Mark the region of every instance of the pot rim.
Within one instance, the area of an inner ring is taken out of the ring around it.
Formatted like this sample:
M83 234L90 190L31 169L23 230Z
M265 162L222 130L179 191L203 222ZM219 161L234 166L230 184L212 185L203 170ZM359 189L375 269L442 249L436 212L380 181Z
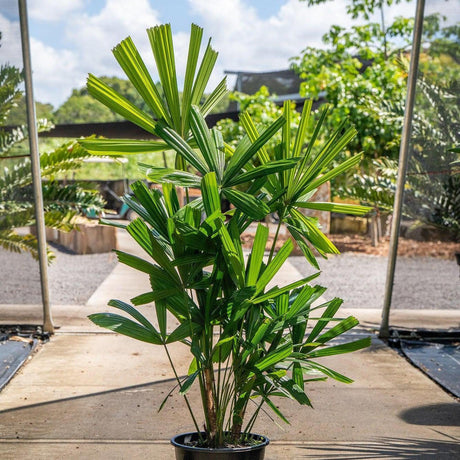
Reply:
M179 448L186 450L198 452L245 452L253 450L265 448L270 442L269 438L263 435L252 433L247 434L251 436L260 438L262 442L256 445L241 447L233 447L214 448L198 447L186 445L181 443L177 441L178 438L183 437L190 435L196 435L198 432L188 432L175 435L170 441L174 447ZM200 432L204 435L205 435L205 432Z

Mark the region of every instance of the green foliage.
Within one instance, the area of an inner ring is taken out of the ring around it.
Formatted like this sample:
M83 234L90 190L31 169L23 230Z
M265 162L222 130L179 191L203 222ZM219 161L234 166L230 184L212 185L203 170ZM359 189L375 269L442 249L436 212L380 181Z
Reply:
M460 158L458 147L460 143L460 81L457 74L456 79L444 84L442 79L434 81L422 75L418 79L418 90L412 136L413 148L408 167L408 176L403 210L405 214L413 219L449 230L454 238L460 239L460 169L454 165ZM457 44L457 53L460 48L460 44Z
M195 384L200 388L206 437L201 443L211 448L240 442L251 429L263 406L271 409L283 421L288 422L276 405L275 398L287 397L303 405L312 405L305 389L307 381L331 379L350 384L350 379L316 361L317 358L358 350L369 345L369 338L344 343L330 342L359 323L356 319L335 317L342 300L336 299L313 306L326 289L309 284L318 274L281 286L269 285L293 251L293 242L289 238L275 254L276 234L268 257L264 256L269 230L259 223L249 259L244 258L241 236L248 226L271 212L277 212L312 264L317 266L314 250L322 256L338 251L320 230L315 219L303 215L298 209L308 207L363 215L369 208L310 202L317 187L356 164L361 157L356 156L337 166L333 162L357 132L343 123L319 146L317 142L325 117L315 123L311 134L307 134L311 118L311 103L306 103L295 131L290 122L295 115L288 101L277 118L265 126L257 126L248 113L243 113L241 123L246 135L234 145L225 144L218 128L208 129L204 118L211 108L207 101L198 107L205 85L199 76L193 85L193 71L186 76L182 102L178 101L170 28L162 26L149 32L166 100L154 110L163 110L163 118L153 120L108 89L104 91L90 78L91 91L108 106L154 132L176 155L176 169L141 165L148 177L163 185L162 190L150 189L141 181L132 184L134 198L126 197L126 203L140 217L124 227L145 253L145 258L117 251L119 261L149 277L151 290L131 299L132 305L120 300L111 300L108 304L125 314L97 313L89 317L95 324L139 340L164 347L197 431L203 425L191 409L186 393ZM87 150L134 153L145 147L155 150L157 146L123 140L82 141ZM158 101L138 58L124 69L153 108ZM189 349L191 362L187 376L179 378L167 346L179 341ZM201 198L185 203L179 202L177 188L192 185L201 189ZM157 327L135 307L154 302ZM198 43L192 34L187 70L195 68ZM277 139L276 158L270 158L265 147ZM235 207L224 214L221 208L223 197ZM254 403L253 416L246 417L249 406ZM177 327L169 321L170 314L180 323ZM161 34L162 43L155 43L156 34ZM245 192L234 188L245 183ZM216 103L225 91L219 90Z
M19 126L12 131L6 131L4 127L11 109L22 100L22 93L16 88L21 81L21 73L13 67L1 67L0 72L0 160L2 164L2 170L0 174L0 247L15 252L27 251L35 258L38 257L36 236L32 234L18 234L16 228L35 225L35 212L32 185L33 181L30 160L29 158L14 158L21 154L28 155L28 149L26 145L27 131L24 126ZM76 215L92 211L100 212L104 203L99 193L82 185L75 184L64 186L58 184L55 179L58 174L75 170L81 165L83 159L89 156L87 152L73 140L48 153L42 153L40 157L41 175L45 181L42 186L45 224L49 227L67 231L76 228L73 219ZM38 130L49 129L50 123L42 119L38 124ZM48 252L49 261L54 256Z
M335 110L331 114L327 123L332 127L336 126L343 117L348 117L355 126L359 134L349 146L354 151L362 151L367 158L378 158L383 156L397 160L401 128L400 119L381 117L373 111L371 105L373 100L388 101L397 104L403 104L405 99L407 72L399 65L398 60L410 44L412 37L413 19L399 17L390 25L374 23L354 26L348 30L335 25L322 38L328 49L305 48L300 57L293 58L293 67L305 81L301 84L301 94L307 97L316 99L323 97L334 106ZM451 63L452 72L458 72L458 66L448 53L455 53L451 46L458 37L458 26L442 28L442 18L437 14L425 18L423 43L427 51L421 58L421 68L428 72L441 74L447 61ZM375 2L352 2L349 11L356 15L360 12L365 16L380 4Z
M21 92L18 88L18 86L22 80L22 75L18 68L7 65L2 65L0 68L0 124L3 126L6 122L6 120L10 112L17 104L21 97Z
M458 145L460 144L460 86L458 78L446 83L444 78L433 79L421 73L417 81L416 103L412 125L411 143L412 147L408 165L402 213L408 218L423 223L437 226L449 231L454 239L460 238L460 171L458 167L459 157ZM339 193L343 196L357 199L362 203L369 204L384 210L391 210L396 187L398 165L396 161L382 158L368 164L366 170L355 174L345 190L339 188ZM396 120L401 124L404 114L404 107L402 103L394 103L375 99L370 107L379 117ZM404 61L399 65L407 71L408 63Z
M9 114L6 124L10 126L18 126L27 124L26 105L25 97L23 95L18 101L16 105L12 108ZM38 102L35 103L36 119L47 120L50 122L55 122L54 109L51 104L46 104Z
M385 211L392 212L396 188L396 184L398 169L398 165L397 161L384 158L372 160L367 166L365 171L361 171L354 173L348 184L337 188L337 194L343 198L357 200L361 203L376 208L380 211Z
M250 115L256 124L261 128L266 127L282 115L283 111L272 99L267 87L263 86L256 93L252 95L236 92L230 94L229 99L238 103L240 112L244 112ZM236 146L246 134L242 125L238 122L228 119L218 121L217 125L222 134L225 141L232 146ZM269 152L273 152L274 148L280 140L280 134L271 139L265 147ZM291 127L294 132L296 130L301 115L294 111L292 114ZM271 157L274 158L274 153L270 153Z
M71 95L57 110L55 114L55 121L60 124L71 123L82 123L103 122L122 121L123 117L114 112L103 105L98 103L88 92L87 87L79 89L74 89ZM131 102L140 106L145 110L146 104L139 95L130 81L115 77L99 77L103 83L112 87L125 98Z

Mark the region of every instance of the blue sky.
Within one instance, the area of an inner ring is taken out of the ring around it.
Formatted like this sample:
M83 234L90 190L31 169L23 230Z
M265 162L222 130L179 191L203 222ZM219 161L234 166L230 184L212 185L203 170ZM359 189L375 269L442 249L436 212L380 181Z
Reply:
M179 74L184 72L190 23L194 22L203 27L206 38L213 37L213 47L220 53L211 85L222 79L224 70L248 70L252 71L277 70L289 67L289 57L298 55L307 46L322 46L321 37L332 24L351 25L345 13L345 0L334 0L321 5L309 8L306 3L298 0L28 0L28 5L35 97L40 102L50 102L56 107L70 95L72 88L83 87L88 71L97 75L123 76L111 53L111 48L128 35L132 37L148 65L153 63L145 29L156 24L170 22L172 26ZM16 2L11 0L0 0L0 30L3 34L0 52L0 63L9 62L22 67L19 41ZM397 15L414 16L415 5L412 1L391 8L387 13L389 19Z

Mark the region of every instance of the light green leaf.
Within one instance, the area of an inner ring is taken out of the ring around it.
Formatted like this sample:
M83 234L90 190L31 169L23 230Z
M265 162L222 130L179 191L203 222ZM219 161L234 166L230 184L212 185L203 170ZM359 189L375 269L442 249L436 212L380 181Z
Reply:
M167 145L162 141L150 141L126 139L114 139L94 138L90 137L85 139L79 139L78 143L93 155L124 155L159 152L168 149Z
M247 278L247 285L250 286L255 285L257 281L262 263L269 232L268 227L261 224L258 224L249 261L248 260L249 268Z
M321 372L329 377L331 377L334 379L343 383L347 383L348 384L353 383L353 380L327 367L315 362L309 361L308 366L312 368Z
M276 274L289 256L293 249L293 244L291 240L287 240L283 245L276 255L268 265L263 273L256 283L256 290L255 295L256 295L263 291L267 285Z
M289 284L280 288L276 286L272 288L264 294L252 300L253 304L264 302L271 299L275 299L279 296L296 288L302 286L307 283L319 276L320 272L314 274Z
M92 96L112 110L116 112L128 120L136 124L144 129L148 132L153 133L156 123L151 117L146 114L125 98L116 92L101 80L93 75L89 74L87 82L88 91Z
M284 117L280 117L268 127L265 129L255 142L253 143L246 150L244 143L240 143L235 150L233 155L227 165L224 176L224 185L226 186L255 155L260 149L285 123Z
M298 158L289 158L291 159L286 159L275 161L270 162L263 165L255 168L245 173L243 173L237 176L226 185L230 187L248 182L251 182L261 177L263 177L295 167L296 163L298 162Z
M166 119L171 124L169 114L165 107L162 99L142 59L131 38L129 36L113 49L113 53L118 62L131 82L143 99L151 109L155 115L157 119Z
M315 326L310 333L306 341L309 342L314 342L317 337L326 326L329 322L327 318L333 318L342 304L344 300L337 298L335 298L325 304L326 308L322 315L323 319L318 321Z
M299 189L299 192L296 199L299 199L299 197L308 193L316 189L321 185L333 179L339 175L359 164L363 156L359 154L352 157L346 160L338 166L327 172L315 179L310 183L306 185L303 189Z
M264 358L255 364L255 367L261 371L265 370L270 367L271 367L287 358L292 352L292 345L288 343L279 347L273 351L268 353Z
M171 28L169 24L164 24L147 29L147 33L150 41L162 87L174 128L180 132L181 127L180 106L176 72L174 52Z
M177 132L169 128L162 122L158 122L155 128L155 134L157 135L165 141L171 149L175 150L180 155L202 174L204 175L209 171L206 164L201 154L190 147L185 140L178 135Z
M143 171L147 178L154 182L163 183L170 183L177 186L188 187L194 187L199 188L201 184L201 177L195 174L170 168L164 168L152 166L144 164L139 164L141 171Z
M210 216L216 212L221 212L221 206L219 192L217 184L216 173L214 172L208 172L203 178L201 182L201 189L203 202L206 214Z
M207 164L209 171L214 171L219 182L222 180L223 169L221 167L225 161L225 157L223 152L217 149L212 135L206 123L197 106L191 106L191 127L194 139L203 157Z
M311 209L330 212L350 214L355 215L362 216L370 212L373 208L371 207L349 204L330 203L324 202L302 202L298 201L292 205L301 208Z
M314 358L334 355L352 352L368 347L371 343L370 337L362 339L344 344L318 349L308 354L308 358Z
M184 84L182 98L182 133L187 134L189 123L190 109L192 101L192 91L199 55L203 32L203 29L192 23L191 29L188 54L186 70L184 80Z
M325 234L321 232L310 217L305 216L298 211L294 208L290 209L291 216L301 222L304 225L306 232L302 235L306 238L318 249L326 253L338 254L340 253L333 243L329 240Z

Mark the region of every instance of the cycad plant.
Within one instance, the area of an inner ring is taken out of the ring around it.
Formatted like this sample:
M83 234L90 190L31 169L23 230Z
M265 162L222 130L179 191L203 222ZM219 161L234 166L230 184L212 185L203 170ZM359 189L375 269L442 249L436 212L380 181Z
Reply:
M35 225L35 207L32 186L33 181L28 150L24 145L27 138L27 130L23 125L11 130L5 130L9 112L22 96L22 92L17 88L23 78L18 69L10 66L1 66L0 72L0 247L15 252L29 252L34 258L38 258L37 241L35 234L18 232L17 228ZM44 180L42 188L45 214L45 226L66 231L76 228L74 217L89 211L100 212L104 204L102 197L97 191L80 184L62 185L55 180L58 174L73 170L79 166L84 158L89 156L88 152L73 140L49 153L40 154L41 175ZM45 120L38 120L38 130L50 129L51 125ZM48 256L50 261L54 255L50 250Z
M198 45L191 45L182 100L165 94L178 94L169 26L159 26L149 31L155 58L166 100L157 101L162 108L142 116L109 90L95 89L93 76L89 78L90 91L115 111L128 113L130 119L157 136L160 141L81 140L82 145L96 153L112 154L154 151L161 147L176 151L178 169L142 165L147 177L162 185L161 191L137 182L132 185L133 197L126 197L126 202L140 217L123 226L145 252L145 259L117 250L118 260L150 278L151 290L134 297L130 304L113 298L109 305L127 314L100 313L89 315L93 323L117 332L164 348L202 445L215 447L244 442L261 411L268 407L282 420L287 422L275 399L286 396L304 405L312 405L305 389L307 382L332 378L348 384L353 380L319 363L316 358L354 351L369 346L369 338L345 342L330 342L359 324L354 317L336 318L342 299L321 300L326 288L311 283L318 273L283 286L269 285L293 250L294 242L289 238L276 253L277 231L270 252L265 254L269 231L264 224L258 223L251 253L246 254L240 236L251 224L276 211L310 262L317 267L316 254L338 253L336 248L320 230L316 220L301 213L299 207L362 214L369 208L308 201L316 188L358 162L359 155L331 169L332 162L356 132L343 124L319 149L316 142L325 112L306 141L311 104L306 104L292 146L290 131L290 104L285 105L283 115L260 133L249 116L242 114L241 121L247 134L234 148L225 144L218 129L208 129L204 117L212 102L198 106L206 83L192 72L196 65ZM150 98L150 77L140 76L143 66L129 38L115 49L115 54L140 94ZM179 375L169 352L169 346L179 341L190 351L190 366L186 375ZM177 186L200 188L202 198L184 203L178 201ZM203 416L193 413L187 394L194 385L200 388ZM270 160L263 147L280 129L282 140L276 150L276 159ZM157 328L136 307L149 304L156 312ZM221 202L224 197L234 206L229 212L222 212ZM226 91L221 87L210 96L214 103ZM172 329L168 321L168 313L178 320L179 326ZM192 26L192 44L200 33ZM205 432L201 433L200 426L204 420ZM201 89L194 98L195 88Z

